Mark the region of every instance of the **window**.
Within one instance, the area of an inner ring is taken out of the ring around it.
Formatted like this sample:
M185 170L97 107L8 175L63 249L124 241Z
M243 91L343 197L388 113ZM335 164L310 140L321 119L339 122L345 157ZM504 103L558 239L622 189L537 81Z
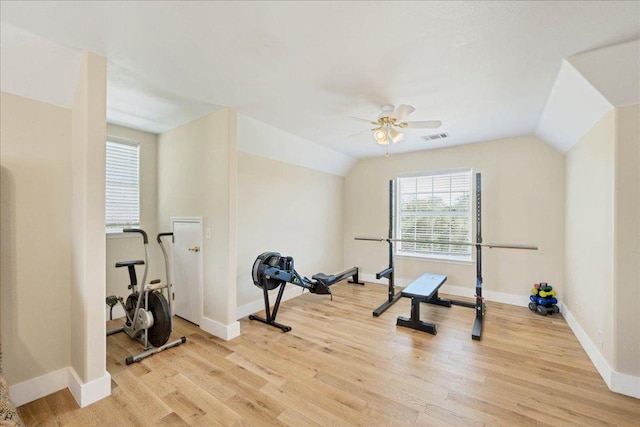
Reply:
M138 143L115 140L110 138L107 142L106 148L106 233L120 232L124 228L132 228L139 227L139 148Z
M400 255L455 260L471 260L471 247L467 246L447 244L451 242L470 243L472 214L471 209L472 185L472 170L459 171L405 176L398 178L397 221L398 238L404 241L398 243L396 252ZM409 242L412 240L416 241L425 240L438 243L429 243Z

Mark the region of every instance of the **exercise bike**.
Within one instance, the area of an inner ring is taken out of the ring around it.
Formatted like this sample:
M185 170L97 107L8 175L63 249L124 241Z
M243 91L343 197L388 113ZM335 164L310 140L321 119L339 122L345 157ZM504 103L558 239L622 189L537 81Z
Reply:
M186 342L186 336L171 342L167 342L173 330L173 321L172 300L168 256L162 241L162 237L169 236L173 237L173 233L160 233L157 237L157 241L162 250L165 262L167 283L163 284L159 279L153 280L146 284L149 258L148 239L146 232L140 229L124 229L123 232L142 234L145 252L145 260L120 261L116 263L115 268L127 267L129 272L131 293L125 301L122 297L114 296L108 296L105 300L111 311L118 302L123 308L126 316L126 320L123 326L107 331L107 336L122 332L141 343L144 347L144 351L136 355L130 356L125 359L126 364L129 365L166 349L180 345ZM135 266L144 265L142 282L139 291Z

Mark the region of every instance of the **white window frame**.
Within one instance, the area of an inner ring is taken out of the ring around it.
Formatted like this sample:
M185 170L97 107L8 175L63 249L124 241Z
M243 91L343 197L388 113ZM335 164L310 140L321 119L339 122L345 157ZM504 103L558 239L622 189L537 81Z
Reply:
M469 175L469 186L467 190L469 192L467 217L469 226L467 234L463 240L466 243L472 243L472 238L474 213L473 210L473 181L474 179L473 170L465 168L448 170L432 171L400 175L396 178L395 217L395 221L396 239L403 239L401 227L403 218L407 216L402 214L401 205L403 203L401 191L401 180L408 178L417 178L422 177L464 174ZM408 243L398 242L396 245L396 255L403 257L442 261L469 262L473 262L471 246L451 245L441 245L447 247L446 255L442 253L417 251L406 247L414 245ZM416 188L416 193L425 196L436 194L448 194L457 193L460 191L451 191L451 186L448 192L433 192L433 186L431 192L418 192ZM456 214L448 215L435 211L430 215L450 217L462 215ZM465 253L455 254L454 249ZM420 237L415 240L421 240Z
M105 231L108 237L130 236L130 233L122 233L122 228L140 228L140 218L141 214L140 209L141 205L140 200L140 146L139 142L116 137L108 136L107 139L107 144L117 144L125 146L133 147L137 149L137 158L135 174L137 177L137 193L135 202L137 203L137 222L133 221L132 223L124 224L118 224L123 226L121 227L114 225L110 227L108 224L108 214L107 214L109 202L107 198L107 192L105 189ZM108 180L107 175L104 181ZM108 185L106 181L106 186Z

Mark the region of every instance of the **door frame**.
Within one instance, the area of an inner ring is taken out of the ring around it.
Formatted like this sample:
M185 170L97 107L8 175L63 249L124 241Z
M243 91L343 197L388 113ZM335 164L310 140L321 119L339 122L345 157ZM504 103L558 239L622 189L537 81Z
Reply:
M203 227L203 217L174 217L170 217L171 227L171 232L175 233L174 226L174 222L183 222L199 224L199 242L201 258L198 284L198 294L200 298L200 301L198 313L199 320L198 325L202 325L204 298L203 292L204 272L204 250ZM175 263L174 246L172 245L171 253L172 261L172 268L171 270L172 276L174 276L176 270ZM172 277L172 284L175 283L174 279L175 277Z

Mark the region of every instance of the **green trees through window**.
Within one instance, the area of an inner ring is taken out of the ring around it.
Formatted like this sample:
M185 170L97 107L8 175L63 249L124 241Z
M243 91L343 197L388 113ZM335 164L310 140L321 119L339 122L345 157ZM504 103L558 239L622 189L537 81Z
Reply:
M471 243L471 217L472 175L470 170L454 172L398 177L397 238L405 241L398 243L397 250L399 254L404 255L464 260L471 260L471 247L467 246L451 245L450 242ZM409 242L411 240L437 242L435 243Z

